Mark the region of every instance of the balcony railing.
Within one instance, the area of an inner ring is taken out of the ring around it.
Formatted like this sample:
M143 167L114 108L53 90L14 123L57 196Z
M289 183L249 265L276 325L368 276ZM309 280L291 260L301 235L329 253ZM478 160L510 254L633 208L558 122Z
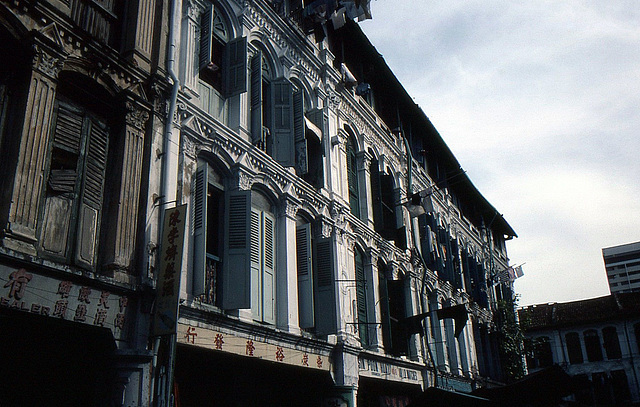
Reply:
M71 19L82 29L93 36L98 40L111 46L115 46L118 39L118 28L120 22L118 16L118 0L70 0Z

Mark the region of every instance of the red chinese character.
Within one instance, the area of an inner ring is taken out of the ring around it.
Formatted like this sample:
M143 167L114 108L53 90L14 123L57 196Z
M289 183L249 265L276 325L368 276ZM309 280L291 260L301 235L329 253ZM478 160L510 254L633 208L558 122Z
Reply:
M167 279L169 280L165 280L162 289L162 296L172 296L174 293L174 279Z
M277 361L282 362L285 358L284 351L282 347L277 347L275 357Z
M58 289L57 294L61 294L61 298L68 298L72 287L73 287L73 285L71 281L60 281Z
M103 307L108 309L109 308L108 299L110 292L106 291L102 291L100 296L98 306L103 306Z
M164 272L164 278L167 279L173 278L175 273L175 263L173 262L169 262L166 266Z
M97 309L94 319L94 325L103 326L104 326L105 321L107 316L107 311L108 310L100 308L102 309Z
M175 244L171 244L173 245L168 246L165 252L165 256L164 260L167 261L173 261L175 258L177 254L177 247Z
M90 301L89 297L91 293L91 288L84 286L82 287L81 287L79 292L78 301L81 302L90 303Z
M179 234L178 229L175 227L173 227L169 232L167 235L167 239L172 246L177 238L178 238Z
M124 329L125 321L125 315L120 313L118 313L115 318L114 321L114 327L121 329L121 330Z
M9 298L14 298L15 300L19 300L23 297L26 287L27 283L32 279L32 274L27 273L25 269L20 269L13 272L9 275L9 281L3 287L10 287Z
M247 340L246 345L246 355L250 356L254 356L254 353L255 349L256 349L252 340Z
M317 361L316 359L317 366L318 368L322 368L323 362L321 356L317 356Z
M224 343L223 336L222 334L217 334L214 339L215 349L220 350L222 350L222 347Z
M68 305L68 300L58 300L54 305L53 317L57 317L66 318L66 313Z
M119 300L119 306L121 314L124 310L128 305L128 297L120 297Z
M75 312L74 321L85 322L86 320L87 309L86 304L79 304Z
M169 220L169 225L171 226L175 226L178 224L176 223L181 223L182 221L183 220L179 219L180 213L180 211L176 209L172 212L171 212Z
M192 344L195 344L195 338L197 335L196 329L192 327L188 327L187 331L185 335L185 339L187 340L187 344L190 340Z
M309 366L308 362L309 360L309 355L305 352L302 357L302 365L305 366Z

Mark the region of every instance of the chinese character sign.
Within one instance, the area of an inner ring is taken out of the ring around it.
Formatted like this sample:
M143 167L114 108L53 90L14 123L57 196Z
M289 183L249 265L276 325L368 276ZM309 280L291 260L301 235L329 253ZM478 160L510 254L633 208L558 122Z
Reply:
M162 239L159 260L156 290L156 308L154 316L154 335L168 335L176 332L177 308L179 295L183 248L186 219L186 204L165 210L164 214Z

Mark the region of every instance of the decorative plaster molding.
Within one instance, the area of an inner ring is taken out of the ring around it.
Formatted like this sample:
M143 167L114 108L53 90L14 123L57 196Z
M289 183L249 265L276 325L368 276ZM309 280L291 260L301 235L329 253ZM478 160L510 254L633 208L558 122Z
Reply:
M146 110L135 104L130 102L126 102L126 107L127 111L126 116L126 123L140 130L144 130L148 119L149 118L149 114Z

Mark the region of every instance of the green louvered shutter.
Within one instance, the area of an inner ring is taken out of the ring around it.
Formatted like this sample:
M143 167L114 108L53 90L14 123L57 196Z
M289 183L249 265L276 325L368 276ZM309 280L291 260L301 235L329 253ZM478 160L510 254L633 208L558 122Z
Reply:
M193 177L193 192L192 199L194 242L193 289L193 293L195 296L205 293L206 244L207 228L207 201L208 179L208 169L206 164L200 164L197 170Z
M224 49L223 59L224 63L223 73L224 83L224 91L226 97L231 97L247 91L247 37L241 37L232 40L227 43Z
M369 344L368 312L367 314L366 286L364 267L364 261L362 253L358 250L355 250L354 255L356 290L356 298L357 314L358 330L362 346L366 348Z
M331 238L317 238L314 247L315 273L314 272L315 286L315 311L316 333L319 335L327 335L337 333L337 315L334 270L334 252L333 243Z
M305 136L305 132L306 128L304 112L304 93L300 90L298 90L293 93L293 115L295 151L295 161L296 171L299 176L307 174L309 169L307 144L307 140Z
M206 69L212 61L213 56L212 41L212 34L214 14L214 10L213 5L209 5L200 17L200 41L199 64L199 70Z
M314 312L313 289L312 258L311 233L311 224L304 224L296 228L296 252L297 266L298 288L298 299L299 323L301 328L310 328L314 326Z
M378 161L376 160L372 162L370 170L370 178L372 193L372 197L374 224L374 228L378 233L382 233L384 228L383 212L382 201L380 173L379 168Z
M251 128L252 142L255 146L262 141L263 133L263 112L262 71L262 53L258 50L255 55L251 60L251 78Z
M293 89L291 83L283 78L274 81L270 84L271 104L271 116L270 127L272 138L272 143L271 152L272 156L277 162L286 167L295 166L295 151L293 109Z
M385 271L379 267L378 269L379 277L379 285L380 301L379 299L381 314L383 342L384 348L387 353L391 353L393 348L392 335L391 336L392 324L390 316L389 300L387 281L385 275Z
M276 319L275 312L276 299L275 292L275 218L269 213L263 211L263 235L262 233L264 259L263 259L262 282L263 289L262 296L263 322L274 324Z
M227 193L225 225L225 245L223 267L223 277L222 308L227 309L251 309L250 245L251 219L251 191L232 191Z

